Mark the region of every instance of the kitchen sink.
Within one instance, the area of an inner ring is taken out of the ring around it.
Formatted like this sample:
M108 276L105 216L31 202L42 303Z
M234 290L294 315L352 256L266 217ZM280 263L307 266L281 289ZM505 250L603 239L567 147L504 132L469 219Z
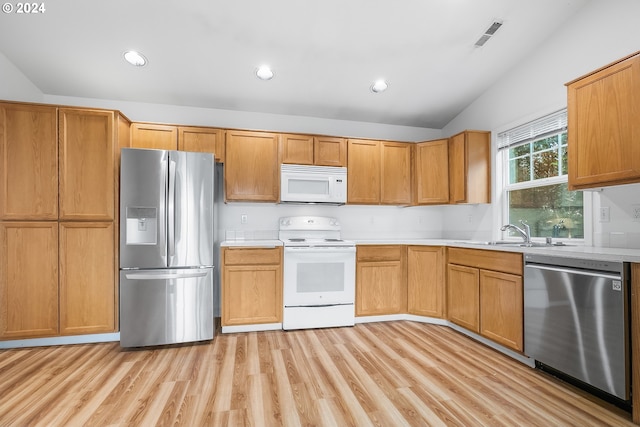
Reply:
M454 243L464 244L481 245L499 246L512 247L538 247L557 246L561 246L556 244L548 245L545 243L534 242L528 243L522 242L506 241L502 241L459 241ZM566 246L563 243L562 246Z

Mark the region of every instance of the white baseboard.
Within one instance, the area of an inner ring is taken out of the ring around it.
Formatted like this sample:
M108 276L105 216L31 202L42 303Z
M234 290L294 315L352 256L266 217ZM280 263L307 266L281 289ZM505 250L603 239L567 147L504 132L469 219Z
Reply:
M231 333L252 332L261 331L278 330L282 330L282 323L271 323L269 324L255 324L249 325L227 326L222 326L221 331L223 333Z
M0 341L0 349L2 349L48 346L61 345L94 343L111 342L116 342L120 341L120 332L115 333L82 335L41 338L28 339L4 341Z

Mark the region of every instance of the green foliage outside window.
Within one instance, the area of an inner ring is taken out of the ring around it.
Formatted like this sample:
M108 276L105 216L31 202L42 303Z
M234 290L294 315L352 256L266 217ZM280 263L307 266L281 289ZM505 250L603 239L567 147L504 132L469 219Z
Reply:
M531 237L584 238L584 221L583 194L579 191L569 191L565 180L558 181L553 179L566 175L568 166L567 147L567 133L563 132L552 136L530 142L508 149L508 181L506 194L508 201L508 222L516 224L523 219L531 228ZM544 179L539 186L532 186L527 184Z

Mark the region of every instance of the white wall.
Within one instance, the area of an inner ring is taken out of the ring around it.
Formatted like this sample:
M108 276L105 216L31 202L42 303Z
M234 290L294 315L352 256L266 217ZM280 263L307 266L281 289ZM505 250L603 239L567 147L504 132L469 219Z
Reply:
M43 100L48 103L76 106L86 106L119 110L131 120L141 122L157 122L238 129L259 130L282 132L319 134L359 138L368 138L414 142L441 138L442 134L441 130L433 129L341 120L326 119L302 116L293 116L190 107L173 105L141 103L121 101L45 95Z
M244 238L250 240L254 238L277 238L278 219L285 216L308 215L331 216L339 219L343 228L343 238L348 239L393 239L440 238L442 234L442 207L436 207L359 206L330 206L244 203L229 203L221 207L222 212L220 227L222 231L227 233L227 238ZM241 224L241 217L245 213L248 219L246 224Z
M443 129L443 134L448 135L467 129L491 129L495 140L495 134L566 106L566 83L640 49L640 26L636 23L640 13L640 0L592 0L527 58L511 70ZM640 204L640 188L637 184L608 189L593 196L594 220L592 225L593 243L598 246L639 247L640 222L631 221L631 204ZM444 217L444 237L487 236L499 237L500 212L494 188L494 204L490 206L446 207ZM597 214L601 205L611 206L611 222L599 224ZM468 222L469 214L474 219Z
M31 102L43 102L43 93L29 80L25 77L15 65L8 60L5 55L0 52L0 99L5 100Z
M624 186L606 187L593 193L594 221L593 238L595 246L629 248L640 249L640 218L636 218L632 215L636 209L640 209L640 184L633 184ZM600 222L598 210L602 207L609 208L610 221L606 222Z

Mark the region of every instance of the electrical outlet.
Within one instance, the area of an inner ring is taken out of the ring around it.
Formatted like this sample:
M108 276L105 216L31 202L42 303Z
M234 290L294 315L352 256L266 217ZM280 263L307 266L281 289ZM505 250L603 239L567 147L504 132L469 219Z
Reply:
M640 222L640 205L633 205L631 206L631 210L632 220L635 222Z
M610 208L608 207L601 207L600 210L600 214L599 219L600 217L600 222L610 222Z
M246 224L248 221L248 215L246 214L241 214L241 224Z

